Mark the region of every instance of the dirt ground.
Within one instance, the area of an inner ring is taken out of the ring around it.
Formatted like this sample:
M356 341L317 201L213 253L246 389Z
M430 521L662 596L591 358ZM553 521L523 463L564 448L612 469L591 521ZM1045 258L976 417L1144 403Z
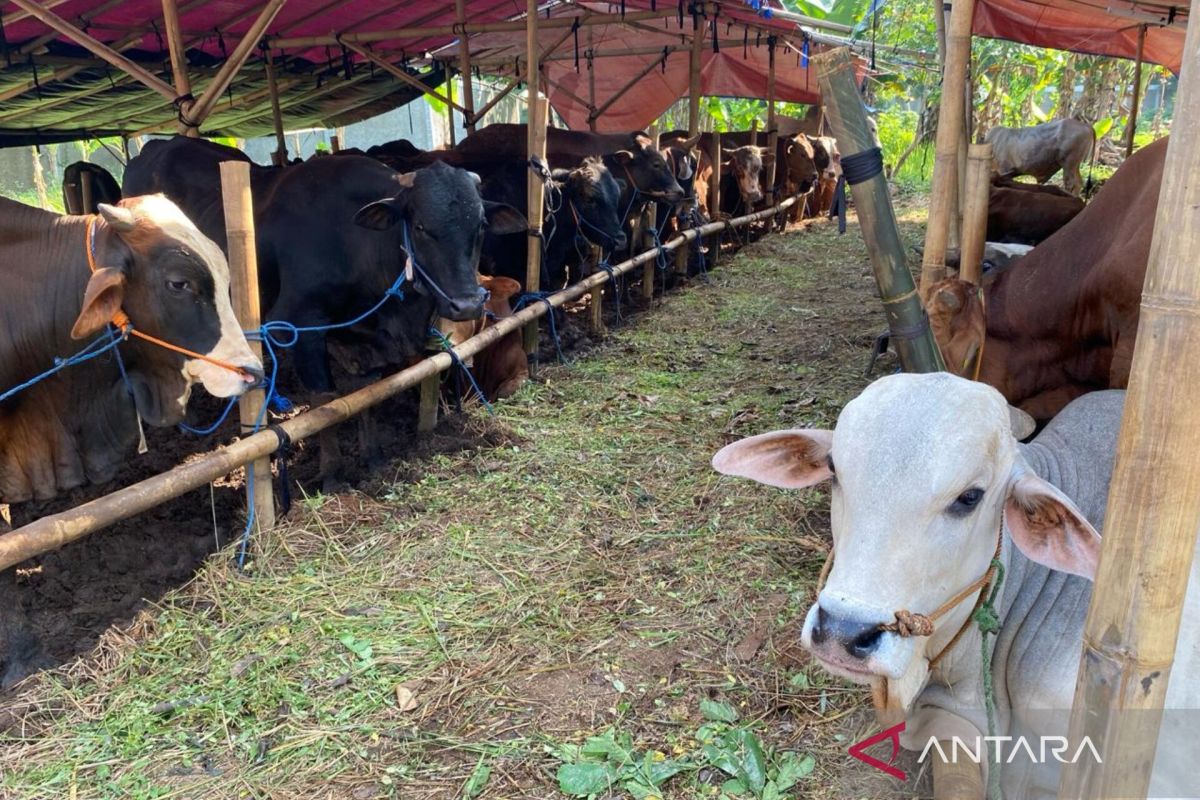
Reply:
M325 496L315 484L315 448L299 447L289 471L296 504L279 528L253 538L250 568L237 572L230 543L241 534L237 479L197 493L24 566L17 577L23 602L55 665L0 698L0 797L510 798L731 797L736 764L762 767L763 779L740 796L790 798L913 797L923 794L848 757L846 747L876 730L861 690L823 675L798 647L798 628L828 547L827 501L819 491L786 493L715 475L707 463L715 449L736 438L784 426L832 425L841 406L862 388L870 346L884 325L861 238L854 222L843 237L827 222L809 222L725 256L706 284L698 279L637 314L628 299L603 340L586 334L582 312L561 321L571 364L555 365L549 341L538 378L488 416L477 404L445 419L431 437L415 437L411 397L392 402L379 416L388 464L368 471L352 459L349 491ZM160 431L121 482L168 467L182 456L177 433ZM900 204L905 240L916 242L923 218ZM341 438L353 457L356 426L345 425ZM572 779L608 775L594 792ZM896 369L890 354L877 363L877 374ZM217 437L185 445L199 452Z

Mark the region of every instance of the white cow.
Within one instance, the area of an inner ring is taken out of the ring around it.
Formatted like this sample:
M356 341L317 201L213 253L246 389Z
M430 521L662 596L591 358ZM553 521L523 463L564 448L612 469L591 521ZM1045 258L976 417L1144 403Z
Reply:
M972 590L940 616L935 611L986 575L998 543L1005 574L997 607L1002 626L998 637L991 637L998 734L1028 738L1036 752L1039 737L1065 734L1081 652L1082 632L1100 547L1100 535L1124 393L1112 391L1084 395L1065 408L1030 445L1019 444L1010 431L1010 409L994 388L943 373L894 375L878 380L845 407L834 430L784 430L752 437L727 446L713 458L716 470L784 488L805 488L830 479L834 556L827 580L803 625L802 642L829 672L863 684L885 677L907 715L903 746L921 751L933 737L973 744L988 733L982 685L981 634L969 619L978 592ZM1200 717L1200 555L1195 562L1167 698L1168 709L1192 709L1192 723ZM1157 797L1200 797L1195 734L1161 736L1151 794ZM1001 768L1003 795L1011 800L1056 796L1059 763L1037 765L1023 754ZM900 610L935 618L931 635L880 629L895 624ZM1173 729L1182 726L1179 715L1166 721ZM942 653L961 629L963 637Z

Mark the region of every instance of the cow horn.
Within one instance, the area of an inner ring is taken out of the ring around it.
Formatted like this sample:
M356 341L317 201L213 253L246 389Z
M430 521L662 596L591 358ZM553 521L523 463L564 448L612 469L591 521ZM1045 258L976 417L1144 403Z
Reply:
M1036 428L1036 424L1033 418L1027 413L1022 410L1012 406L1008 407L1010 422L1010 426L1013 436L1019 441L1025 439L1033 433Z
M136 219L132 211L128 208L101 203L98 206L98 211L107 224L119 232L129 233L136 228Z
M478 173L471 171L467 171L467 173L474 181L477 185L481 185L482 181L481 177Z
M396 181L401 187L410 189L414 186L415 176L415 171L412 172L402 173L397 176ZM475 177L478 181L478 176Z

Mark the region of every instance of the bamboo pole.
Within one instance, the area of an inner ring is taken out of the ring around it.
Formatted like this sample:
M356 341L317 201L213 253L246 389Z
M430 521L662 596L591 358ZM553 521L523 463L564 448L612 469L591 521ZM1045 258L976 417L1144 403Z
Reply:
M266 5L255 20L193 106L190 120L197 126L203 124L222 95L262 38L265 30L276 17L286 0L267 0Z
M191 98L192 90L187 68L186 52L180 29L178 8L175 0L162 0L165 32L168 44L171 67L176 94L179 99L179 132L190 137L197 137L199 133L197 128L186 123L195 100Z
M225 161L220 164L221 187L227 236L231 297L237 319L244 330L257 330L261 323L255 235L249 164L241 161ZM247 469L247 483L248 501L253 503L255 523L259 530L270 529L276 523L270 460L266 454L255 459ZM240 420L243 430L252 430L259 419L266 399L263 389L255 389L245 393L239 401ZM257 358L262 359L261 342L249 340L249 346Z
M714 131L710 133L709 146L709 157L712 164L712 172L709 189L709 211L711 219L719 219L721 215L720 206L720 187L722 176L721 133ZM719 231L711 240L709 244L709 266L713 268L717 265L720 253L721 235Z
M463 84L463 106L464 121L468 134L476 132L476 124L472 80L469 36L465 33L466 21L465 0L455 0L455 6L456 20L459 27L464 32L459 34L458 65Z
M767 112L767 150L764 160L764 171L766 178L766 184L773 200L777 174L777 156L778 134L776 116L776 38L772 36L767 39L768 49L768 68L766 94Z
M465 109L454 102L449 82L449 72L447 68L447 93L443 94L432 88L400 67L368 49L350 41L343 41L343 46L383 69L398 79L445 104L451 109L456 109L465 113Z
M667 54L663 54L659 58L652 61L643 68L625 84L621 87L604 103L599 107L589 112L589 124L598 118L631 89L639 85L643 78L652 71L660 66L667 59Z
M10 0L16 5L41 22L91 52L98 57L133 77L170 101L174 101L177 96L173 87L145 69L50 11L44 6L32 0Z
M1131 105L1125 136L1125 157L1129 158L1132 154L1134 145L1141 92L1141 80L1143 65L1144 46L1147 29L1147 25L1144 23L1138 26L1138 33Z
M430 433L436 428L438 417L441 381L441 373L433 373L421 380L420 387L418 417L417 429L419 433Z
M81 214L91 214L96 213L93 196L93 174L88 170L83 170L80 174Z
M932 764L932 781L934 793L934 800L982 800L985 795L981 768L968 758L944 760L935 753L941 752L952 753L954 747L953 740L940 740L940 748L936 749Z
M352 32L333 35L295 37L279 37L271 39L270 44L274 48L297 49L353 43L364 44L383 41L502 32L519 32L527 30L527 18L519 20L482 23L467 23L462 28L458 24L389 29L356 33ZM630 11L623 16L619 14L580 14L539 19L534 25L541 29L573 28L577 20L579 27L622 24L628 21L659 20L676 16L677 11L673 8L650 11Z
M274 67L274 57L268 52L265 56L264 61L271 107L273 126L276 139L276 149L272 155L272 161L277 166L283 166L287 163L288 157L282 113L279 100L278 84Z
M657 261L649 261L644 265L642 285L642 294L648 305L652 302L654 294L655 276L657 265ZM657 232L657 203L650 202L647 206L644 214L643 229ZM660 135L656 128L651 133L651 137L655 151L659 148ZM634 253L635 249L645 244L635 239L630 241L630 252Z
M932 284L945 276L945 255L956 210L958 143L964 120L965 80L970 54L970 38L975 0L957 0L952 9L947 38L947 50L935 149L935 160L920 283L922 297Z
M982 264L986 240L988 207L990 188L992 145L986 143L969 145L966 175L966 186L960 256L960 279L979 286L982 279Z
M273 428L246 437L172 469L66 511L47 516L0 537L0 571L29 559L57 548L203 486L248 463L276 451L283 441ZM454 362L449 354L443 351L382 380L272 426L293 442L308 438L419 384L425 377L447 370ZM462 361L470 358L514 330L521 330L549 311L545 303L534 303L489 327L452 349ZM753 224L793 205L796 198L788 198L778 207L684 231L663 246L670 252L712 232ZM577 300L611 279L607 272L597 272L576 284L546 298L552 309ZM614 266L614 275L626 274L656 255L649 251Z
M689 59L689 137L695 136L699 131L699 105L701 97L701 74L702 50L704 43L704 27L702 23L704 17L702 13L693 12L692 16L693 20L693 29Z
M868 249L894 346L904 369L909 372L929 372L943 369L943 363L906 262L904 246L897 227L886 178L881 172L868 180L850 187ZM852 56L848 48L839 48L813 57L822 96L833 131L844 153L859 153L875 148L867 123L866 112L856 86Z
M1166 152L1162 182L1141 303L1138 330L1107 505L1099 564L1086 623L1070 729L1071 742L1089 736L1104 764L1089 758L1064 766L1058 796L1091 800L1104 797L1146 797L1158 736L1200 524L1200 470L1196 470L1195 455L1200 448L1200 423L1193 391L1200 381L1200 274L1193 265L1200 232L1200 142L1200 30L1187 27L1172 136ZM1191 12L1200 11L1200 0L1192 0ZM1184 674L1177 679L1193 682L1197 676Z
M456 143L456 134L454 122L454 112L458 104L454 103L453 78L453 72L448 66L445 71L446 77L446 94L447 104L446 108L447 116L448 136L449 146L454 147Z
M522 83L521 78L519 76L512 79L477 112L477 119L482 120L491 109Z
M527 0L526 31L527 72L526 76L528 117L527 130L527 156L532 164L535 159L545 163L549 100L541 94L540 75L540 53L538 39L538 0ZM529 228L525 292L537 292L540 287L542 256L541 238L544 213L544 185L542 177L530 168L527 172L527 217ZM532 357L536 356L538 345L538 326L535 320L524 331L525 352Z

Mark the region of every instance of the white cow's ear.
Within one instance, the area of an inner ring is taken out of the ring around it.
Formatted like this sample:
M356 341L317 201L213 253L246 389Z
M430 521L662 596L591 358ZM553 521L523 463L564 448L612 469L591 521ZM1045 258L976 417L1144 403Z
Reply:
M1057 488L1031 473L1023 473L1011 483L1004 509L1004 517L1016 546L1030 559L1049 568L1081 576L1090 580L1094 579L1100 551L1101 537L1071 500Z
M715 470L724 474L748 478L764 484L782 488L804 488L812 486L832 477L829 457L833 435L833 431L818 429L796 429L777 431L747 438L725 446L713 457L712 464Z

